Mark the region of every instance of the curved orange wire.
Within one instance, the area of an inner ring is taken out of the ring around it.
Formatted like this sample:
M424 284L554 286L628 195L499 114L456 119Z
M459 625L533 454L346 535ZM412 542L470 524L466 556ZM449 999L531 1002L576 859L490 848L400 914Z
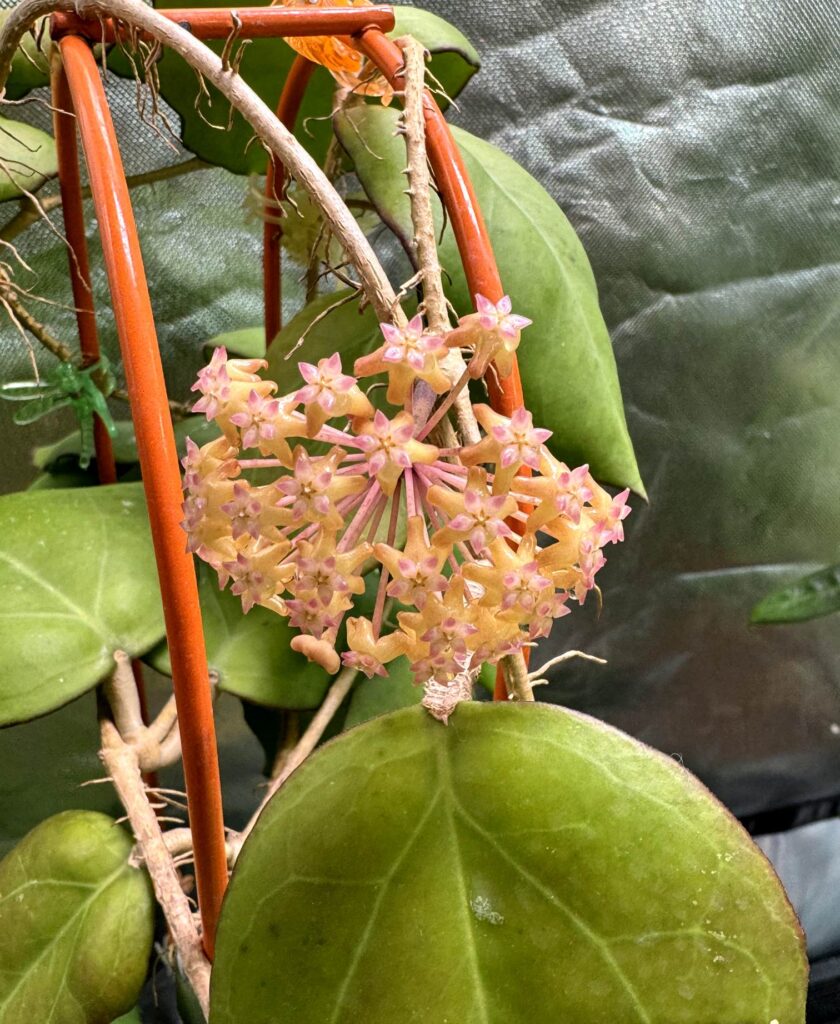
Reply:
M61 38L59 46L86 159L125 372L157 564L177 704L204 945L212 958L216 925L227 878L219 770L211 696L194 565L180 528L182 493L180 471L157 338L137 233L120 154L95 58L87 41L69 34Z

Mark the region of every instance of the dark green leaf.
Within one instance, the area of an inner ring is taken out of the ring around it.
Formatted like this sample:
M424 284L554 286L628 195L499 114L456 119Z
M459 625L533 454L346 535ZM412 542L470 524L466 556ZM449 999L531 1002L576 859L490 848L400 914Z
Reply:
M27 835L0 865L0 1024L56 1021L77 1024L101 1024L127 1011L135 1004L145 976L152 940L154 914L151 887L145 873L127 863L133 845L127 834L105 815L84 811L68 811L48 819Z
M10 73L6 83L6 97L12 100L19 99L32 89L49 84L49 58L51 39L46 17L38 20L32 31L24 36L12 60ZM10 12L11 8L0 11L0 28L1 30ZM41 43L40 51L36 42L40 37Z
M231 131L218 130L227 126L228 105L212 86L208 86L212 99L211 107L203 99L199 115L195 105L198 90L195 74L175 53L167 52L158 65L161 93L183 119L182 140L186 146L203 159L238 173L262 173L266 165L266 152L256 143L251 143L253 131L238 114L234 115ZM454 99L478 67L477 54L462 34L440 18L420 12L409 11L398 21L404 32L411 29L432 53L431 71L444 83L447 92ZM240 67L242 76L269 106L274 109L295 54L283 40L257 39L249 44ZM299 139L316 158L323 160L331 132L329 119L336 82L324 68L317 68L311 80L299 114L297 133ZM203 3L194 6L226 6L222 0L215 0L209 4ZM180 5L168 1L156 5L162 8ZM212 43L218 53L224 44Z
M369 679L363 676L358 679L351 692L351 698L343 728L349 728L383 714L419 703L423 696L423 688L414 685L413 678L407 659L402 657L387 665L388 677L375 676Z
M833 565L806 576L771 593L755 606L751 615L751 622L758 624L803 622L840 611L840 565Z
M540 425L555 431L548 444L558 456L573 464L589 463L595 476L607 483L630 486L638 493L644 493L625 419L611 342L598 305L597 289L585 251L564 214L544 189L512 159L491 144L454 127L453 132L476 190L495 251L504 287L512 298L515 310L535 321L525 332L518 353L526 403ZM405 142L396 135L397 111L359 104L336 118L336 134L353 161L359 179L384 220L393 228L409 253L412 234L408 196L404 192ZM440 249L441 263L451 280L448 290L455 306L462 314L471 308L469 294L451 227L446 226ZM434 198L437 227L442 228L442 210ZM548 362L553 373L544 372Z
M0 202L20 197L26 192L36 191L47 179L57 174L57 160L54 141L48 134L32 126L0 117Z
M329 676L320 668L292 650L289 643L296 633L280 615L258 606L243 614L240 599L226 590L220 591L216 573L203 562L198 562L199 591L209 667L218 674L220 689L252 702L270 707L299 708L317 708L329 684ZM171 671L167 647L163 643L146 660L157 670L167 674Z
M396 1021L554 1024L558 1021L657 1024L771 1024L803 1024L807 974L801 931L775 875L739 824L680 765L594 720L546 705L463 704L445 727L415 707L376 719L326 745L300 768L269 804L238 859L221 917L211 992L212 1024L260 1024L271 1021L392 1024Z
M35 490L56 489L64 489L80 487L90 487L96 485L98 481L95 470L90 467L86 470L81 470L77 464L74 470L71 464L57 469L40 473L32 482L27 489L31 491ZM91 464L95 466L95 461Z
M87 694L62 708L42 718L0 730L0 857L4 856L23 836L46 817L71 808L111 812L116 810L118 804L112 787L104 785L82 785L102 777L102 766L97 755L100 743L95 695Z
M138 483L105 487L31 491L0 497L0 724L22 721L59 707L93 686L113 667L113 652L120 648L132 656L142 654L161 639L164 629L157 577L142 488Z

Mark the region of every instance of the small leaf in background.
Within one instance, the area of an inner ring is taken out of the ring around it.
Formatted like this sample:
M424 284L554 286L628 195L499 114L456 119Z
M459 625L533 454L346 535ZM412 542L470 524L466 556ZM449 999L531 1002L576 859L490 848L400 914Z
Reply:
M564 214L545 190L516 162L494 146L458 128L451 129L473 183L495 252L504 288L511 295L515 311L531 318L535 323L525 331L517 354L527 406L534 414L535 421L554 432L548 443L554 454L572 464L589 463L597 479L645 494L626 424L611 342L599 307L596 285L585 251ZM385 222L393 229L408 251L413 233L402 171L406 159L403 139L395 134L399 115L396 110L357 104L334 118L337 136L352 159L360 181ZM471 310L471 301L451 226L446 226L440 248L441 265L450 277L447 291L460 314ZM434 199L437 228L443 227L442 206Z
M244 615L240 599L227 590L220 590L215 572L204 563L198 563L199 592L209 667L218 674L220 690L263 706L301 709L318 707L329 684L329 676L319 667L291 649L290 642L295 633L283 616L258 606ZM145 659L157 670L167 675L171 672L168 650L164 642Z
M344 722L344 728L350 728L383 714L419 703L423 696L423 688L414 684L408 661L405 657L400 657L386 666L388 673L387 677L375 676L369 679L361 674L351 692L348 710Z
M791 623L806 621L832 614L840 611L840 565L832 565L804 577L773 592L759 602L752 610L751 621L756 624Z
M52 443L34 448L32 456L32 463L38 469L50 472L58 468L64 469L78 463L78 457L81 451L81 440L79 431L75 430L64 437ZM111 440L115 459L118 464L136 463L138 459L134 426L132 420L121 420L116 422L116 434Z
M157 65L161 94L182 118L182 142L202 159L240 174L264 172L267 159L265 152L259 145L249 144L254 132L238 114L234 115L231 131L221 130L210 125L226 128L229 106L209 82L212 105L201 99L201 114L196 108L197 87L194 71L180 58L169 50ZM447 93L454 99L478 68L478 55L460 31L434 15L408 9L404 15L398 8L398 35L411 30L432 53L431 70L444 83ZM240 67L241 76L273 110L296 54L282 39L258 39L252 41L245 51ZM336 82L324 68L316 68L302 103L296 134L301 142L320 162L325 155L331 132L329 119ZM111 61L120 74L130 75L126 60L116 57ZM156 4L159 9L184 5L168 1ZM188 6L227 6L222 0L208 4L202 3ZM208 44L219 53L224 43Z
M265 333L263 325L245 328L222 333L208 340L203 347L205 355L209 361L216 347L224 347L230 357L243 358L264 358L266 353Z
M132 1010L116 1019L112 1024L143 1024L142 1018L139 1007L135 1006Z
M708 1022L803 1024L807 975L802 932L769 864L730 814L679 764L595 720L548 705L462 704L445 727L416 707L381 717L337 738L306 761L269 803L237 861L220 920L211 994L212 1024L252 1024L256 1021L294 1020L295 1024L500 1021L510 1024L625 1022L684 1024Z
M355 359L374 350L383 340L373 308L368 306L360 313L358 300L348 288L320 295L301 310L283 327L272 344L268 357L268 368L264 376L278 384L281 394L300 386L299 361L315 363L337 352L341 355L342 365L347 372L351 372Z
M433 57L428 65L428 80L439 106L445 110L449 105L449 100L457 97L472 77L480 68L480 57L474 46L461 31L439 16L417 7L395 6L395 29L388 35L393 39L398 39L402 36L410 35L421 42Z
M165 634L158 582L142 486L137 483L105 487L31 491L0 496L0 724L24 721L59 707L97 684L113 667L113 651L120 649L133 656L149 650Z
M133 842L108 816L86 811L68 811L46 820L26 836L0 865L0 1024L49 1021L94 1024L110 1021L134 1007L145 977L153 936L154 904L147 874L127 864Z
M19 99L32 89L49 84L49 54L52 43L46 17L38 20L32 30L25 34L12 59L9 77L6 83L6 97L11 100ZM1 30L12 8L0 11L0 28ZM40 38L40 51L37 42Z
M34 448L32 462L36 468L51 474L59 474L78 469L78 459L81 449L80 431L76 430L55 442ZM174 422L174 431L177 449L180 456L185 454L187 436L201 446L219 435L218 427L203 416L195 415ZM116 436L111 440L117 466L131 466L139 463L134 425L131 420L116 421Z
M32 126L0 117L0 202L20 197L26 192L36 191L46 180L57 173L57 159L54 140L45 132Z

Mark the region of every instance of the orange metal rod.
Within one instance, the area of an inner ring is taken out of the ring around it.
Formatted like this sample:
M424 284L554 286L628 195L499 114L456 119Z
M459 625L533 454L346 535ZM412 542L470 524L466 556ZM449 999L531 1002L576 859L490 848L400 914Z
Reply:
M51 67L51 82L54 130L65 233L68 245L69 267L83 366L89 366L97 361L101 355L94 309L88 251L86 240L83 204L76 135L76 121L66 77L60 61L54 58ZM93 425L98 478L101 484L116 483L116 468L111 439L101 419L95 415Z
M395 26L393 8L385 6L326 8L269 7L236 8L236 23L231 8L206 8L160 9L159 13L203 40L226 40L236 27L237 38L246 39L329 35L350 36L371 25L388 32ZM94 42L113 43L117 37L128 38L129 30L123 27L116 28L113 19L86 20L69 13L55 13L52 18L51 32L54 39L66 34L80 35ZM141 33L139 38L148 38Z
M272 158L268 165L265 186L266 205L265 210L266 218L263 231L263 270L265 335L267 348L271 343L280 329L282 322L281 242L283 232L281 223L273 222L270 218L277 218L280 212L275 204L285 196L284 168L278 159ZM278 101L276 116L289 130L293 131L306 89L316 65L299 54L293 61Z
M97 64L87 42L73 35L61 39L60 48L78 121L98 222L129 394L158 569L178 712L204 942L208 956L212 956L217 921L227 876L219 771L212 706L193 558L185 552L184 536L179 526L182 496L181 479L149 294L124 171Z
M76 132L76 121L67 80L62 63L56 54L51 63L51 85L54 127L63 218L68 249L69 267L83 366L94 364L101 356L95 316L86 235ZM116 466L111 438L103 422L96 415L93 426L98 483L105 485L116 483ZM145 687L140 659L133 659L132 664L143 721L149 722ZM145 773L144 778L149 785L157 784L155 773Z

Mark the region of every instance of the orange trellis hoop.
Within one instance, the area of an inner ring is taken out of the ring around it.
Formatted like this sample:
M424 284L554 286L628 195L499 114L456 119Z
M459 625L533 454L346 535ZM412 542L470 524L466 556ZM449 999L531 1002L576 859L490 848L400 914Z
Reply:
M53 104L66 235L71 249L70 269L83 359L90 364L100 356L92 303L76 139L78 130L87 166L122 355L157 562L180 728L199 903L206 951L212 957L216 925L227 876L218 758L195 570L181 531L181 478L160 354L138 237L119 149L92 44L114 40L120 30L111 20L87 22L71 14L53 14L51 31L61 53L52 70ZM226 39L235 26L240 38L338 35L353 43L386 77L397 92L401 90L402 51L383 34L395 26L391 7L296 8L262 7L169 10L158 12L202 40ZM489 237L459 151L432 95L425 93L424 108L429 159L456 238L470 289L498 302L503 292ZM280 226L265 224L263 270L267 337L270 341L280 326ZM300 56L294 62L280 98L277 117L292 129L314 66ZM492 405L508 414L523 403L518 370L504 381L488 380ZM114 467L108 434L97 431L96 446L99 467ZM279 161L272 159L267 176L267 193L270 198L283 175Z

